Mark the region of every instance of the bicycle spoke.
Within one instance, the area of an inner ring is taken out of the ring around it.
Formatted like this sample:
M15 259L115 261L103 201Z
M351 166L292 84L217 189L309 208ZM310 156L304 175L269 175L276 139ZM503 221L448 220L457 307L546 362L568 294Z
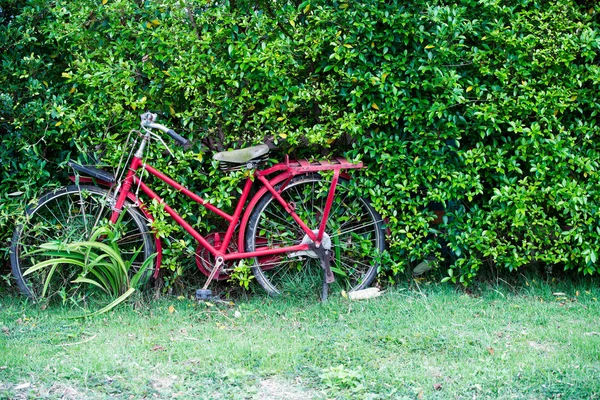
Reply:
M331 238L337 237L343 235L360 230L365 228L369 226L373 226L376 224L373 222L369 222L362 225L356 226L358 227L353 227L347 230L340 232L335 233L337 234L330 235Z
M341 256L341 259L338 261L343 265L351 267L353 262L354 263L359 264L367 269L368 269L372 266L364 262L345 256ZM350 263L342 261L342 259L344 260L348 260L351 262Z
M280 223L285 226L288 230L289 231L295 231L302 235L304 235L303 231L296 222L292 219L292 222L289 222L282 219L279 220L283 221ZM265 224L270 224L276 228L279 227L276 222L271 219L264 219L266 220L262 223ZM272 213L272 212L268 211L265 213L273 217L277 218L279 218Z

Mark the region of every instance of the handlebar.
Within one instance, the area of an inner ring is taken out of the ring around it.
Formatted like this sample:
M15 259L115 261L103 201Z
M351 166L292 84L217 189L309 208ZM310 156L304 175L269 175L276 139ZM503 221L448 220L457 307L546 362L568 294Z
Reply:
M141 123L142 127L156 129L160 130L164 132L170 136L179 145L187 149L191 146L191 142L187 139L178 134L174 131L160 124L154 122L158 115L148 112L141 115Z

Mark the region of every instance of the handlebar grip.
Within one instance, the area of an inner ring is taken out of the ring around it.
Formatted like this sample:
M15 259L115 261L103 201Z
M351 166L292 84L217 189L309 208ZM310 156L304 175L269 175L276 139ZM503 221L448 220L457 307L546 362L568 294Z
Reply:
M187 149L191 146L191 142L187 139L178 134L174 131L172 129L168 129L166 133L180 145Z

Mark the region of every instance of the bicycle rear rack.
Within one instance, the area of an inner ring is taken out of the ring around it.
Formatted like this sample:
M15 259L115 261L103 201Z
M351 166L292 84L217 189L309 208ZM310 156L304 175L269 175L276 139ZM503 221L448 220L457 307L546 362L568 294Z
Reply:
M291 160L286 159L286 165L291 169L297 170L301 172L305 172L325 170L346 169L359 169L364 167L362 162L357 163L353 163L341 157L337 157L331 160L320 160L316 161L300 160Z
M330 160L322 160L310 161L305 159L295 160L290 160L287 154L284 162L276 164L267 169L258 172L258 175L262 176L266 176L279 171L287 170L291 171L295 175L303 173L322 171L333 170L360 169L364 167L363 162L354 163L347 160L345 158L337 157Z

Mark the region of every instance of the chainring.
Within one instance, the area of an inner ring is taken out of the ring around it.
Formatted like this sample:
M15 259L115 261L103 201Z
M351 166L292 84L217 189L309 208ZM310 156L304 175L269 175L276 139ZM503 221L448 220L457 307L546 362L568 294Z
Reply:
M204 275L209 276L211 273L215 264L215 258L208 249L204 247L200 244L196 250L196 263L198 268ZM222 244L221 243L226 234L223 231L209 234L205 238L208 242L208 243L224 253L236 252L238 248L236 237L232 237L226 252L221 249ZM230 275L236 264L236 260L228 260L230 261L225 261L218 274L215 275L214 280L226 280L230 278Z

